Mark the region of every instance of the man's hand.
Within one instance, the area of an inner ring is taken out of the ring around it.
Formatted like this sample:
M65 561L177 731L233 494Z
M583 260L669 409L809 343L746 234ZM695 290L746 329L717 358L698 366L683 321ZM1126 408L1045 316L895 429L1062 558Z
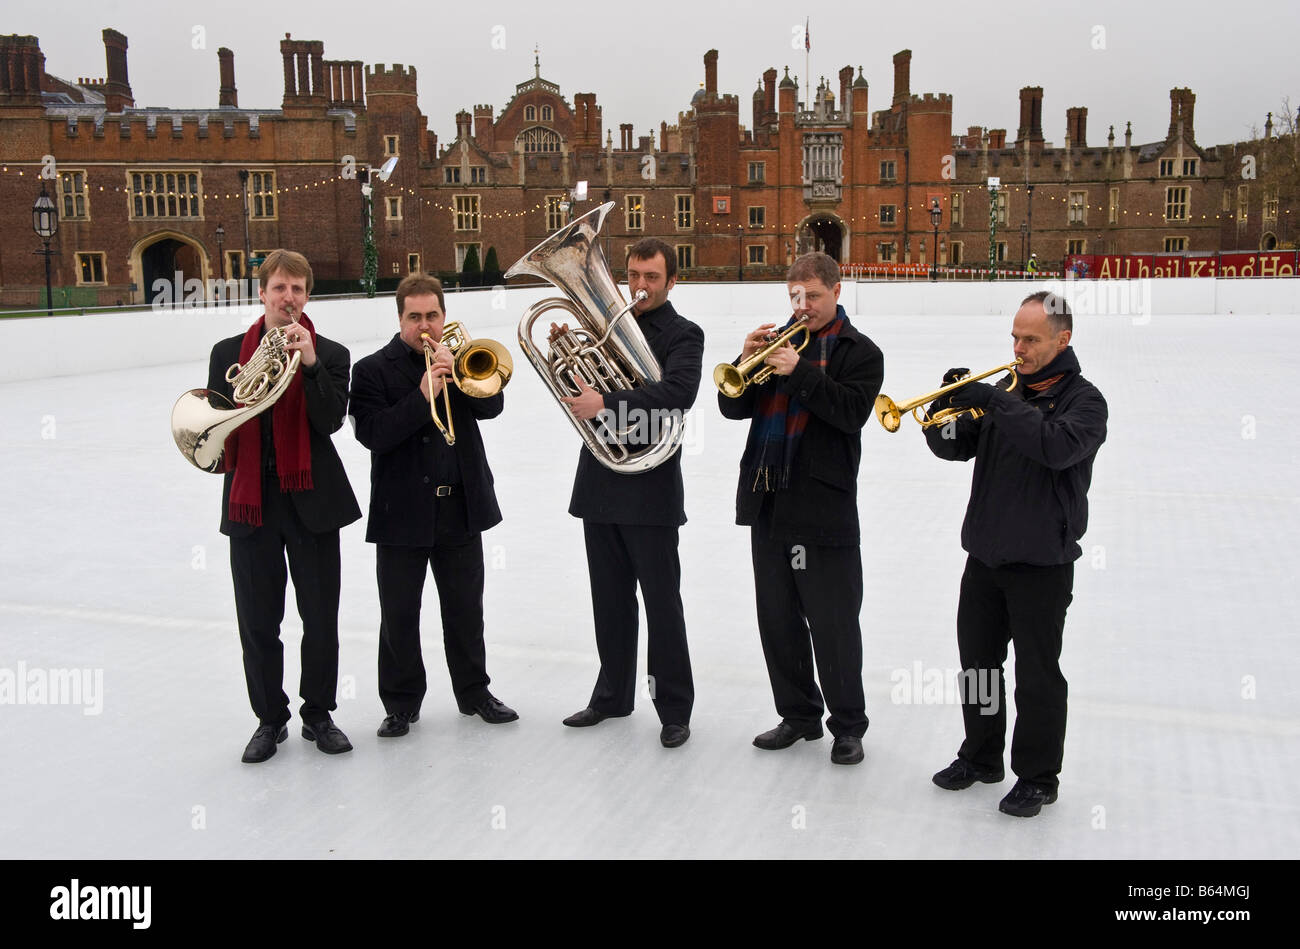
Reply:
M427 371L422 374L419 388L426 400L431 401L441 396L446 383L444 379L451 374L454 360L451 350L438 342L432 342L435 353L432 363L433 369L432 373L433 379L431 385L430 378L431 373Z
M301 366L308 367L315 365L317 358L310 332L304 327L294 321L283 328L288 341L285 347L286 351L290 353L297 351L301 351Z
M975 408L986 409L993 398L999 391L996 387L982 382L972 382L952 392L949 396L952 405L961 408Z
M550 344L554 344L558 337L569 331L568 323L558 325L552 322L550 326L550 331L548 341Z
M563 397L559 400L569 406L574 416L580 420L589 420L595 418L605 407L603 395L587 385L581 377L575 377L579 390L579 396Z
M746 336L741 356L742 361L768 345L771 334L776 327L776 323L765 323Z
M789 376L798 364L800 357L791 344L787 343L777 349L766 358L765 364L773 367L774 374L782 376Z
M962 378L970 374L969 368L951 368L944 373L942 384L945 386L957 381Z

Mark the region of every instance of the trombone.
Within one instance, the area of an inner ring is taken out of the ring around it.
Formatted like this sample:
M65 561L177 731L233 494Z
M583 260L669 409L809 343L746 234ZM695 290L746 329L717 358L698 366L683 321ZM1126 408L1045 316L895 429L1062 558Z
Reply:
M776 336L763 348L737 364L719 363L713 371L713 381L723 396L736 399L751 385L762 385L771 376L775 367L764 364L765 360L779 348L787 344L801 331L805 336L795 348L796 353L802 351L810 340L811 334L807 327L809 317L805 314L798 317L793 324Z
M475 398L486 398L498 394L509 381L513 372L513 359L503 345L493 340L487 339L475 341L458 321L445 323L440 342L453 353L453 362L450 381L465 394ZM455 433L448 387L444 381L443 391L446 425L439 419L436 399L431 400L431 418L449 446L455 445ZM421 334L426 366L432 388L433 360L435 356L432 338L427 333Z
M974 376L968 375L939 389L899 405L883 393L876 398L874 407L875 413L882 426L889 432L895 432L900 428L903 415L910 411L923 429L943 424L968 412L972 419L979 419L985 410L973 407L965 408L949 407L930 415L923 416L918 412L921 406L944 396L967 384L978 381L1002 371L1012 371L1024 361L1019 357L1013 361ZM1018 382L1018 374L1013 372L1006 391L1014 390Z

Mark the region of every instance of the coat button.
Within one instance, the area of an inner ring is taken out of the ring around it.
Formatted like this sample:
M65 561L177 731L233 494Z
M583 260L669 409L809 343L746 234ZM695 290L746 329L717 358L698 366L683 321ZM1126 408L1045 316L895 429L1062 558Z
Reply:
M430 478L426 475L423 479L423 483L427 485L428 484L430 483Z
M425 444L429 444L431 439L427 436L423 436L421 441Z

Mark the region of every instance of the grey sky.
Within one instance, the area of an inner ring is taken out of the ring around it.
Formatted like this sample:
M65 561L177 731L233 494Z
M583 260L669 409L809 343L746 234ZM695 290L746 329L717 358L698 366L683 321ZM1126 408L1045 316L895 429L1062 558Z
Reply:
M911 92L951 92L955 133L971 125L1006 128L1013 138L1018 124L1018 89L1029 84L1044 86L1043 122L1046 139L1061 145L1067 107L1088 106L1088 144L1103 144L1110 124L1122 140L1125 121L1133 121L1135 143L1163 139L1168 126L1169 88L1189 85L1196 94L1196 140L1205 146L1243 139L1288 97L1300 107L1294 49L1300 21L1295 0L1267 0L1231 7L1205 2L1159 3L1120 2L1003 4L982 15L971 2L792 4L763 1L608 3L501 0L449 12L427 0L340 4L234 1L161 5L94 0L54 0L8 7L0 31L39 35L48 71L68 80L105 75L101 28L111 26L128 35L130 81L138 106L216 107L218 83L217 47L233 48L240 106L278 108L284 87L278 45L284 34L324 42L326 58L409 64L417 67L421 108L442 143L454 138L454 112L481 102L499 110L533 70L533 46L540 45L543 76L559 84L569 102L575 92L595 92L608 130L630 121L639 135L676 120L703 79L702 54L711 47L719 49L719 91L740 95L741 124L750 123L750 95L767 66L804 74L804 52L797 32L810 17L812 84L822 75L831 80L843 65L864 66L872 111L889 107L893 84L892 55L903 47L912 49Z

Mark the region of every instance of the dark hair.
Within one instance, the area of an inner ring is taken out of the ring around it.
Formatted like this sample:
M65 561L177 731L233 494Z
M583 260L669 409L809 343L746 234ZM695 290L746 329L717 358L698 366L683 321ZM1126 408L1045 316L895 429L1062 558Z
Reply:
M646 237L635 242L627 249L627 260L650 260L657 254L662 256L665 262L666 274L666 280L673 280L677 273L676 255L672 248L664 241L653 237Z
M439 279L430 275L421 273L411 273L399 283L396 293L396 301L399 318L404 314L404 302L408 296L432 294L436 295L441 310L446 311L443 287Z
M1042 304L1053 332L1057 333L1068 330L1072 332L1072 314L1068 302L1061 296L1050 291L1044 290L1029 295L1022 301L1021 306L1034 302Z
M267 287L270 277L277 271L282 271L290 276L305 278L306 291L309 296L314 284L312 270L306 257L300 253L284 249L275 249L270 252L259 267L259 284L264 291Z
M805 281L815 278L829 289L841 281L840 269L835 259L823 252L811 252L796 258L789 268L786 279L787 283Z

